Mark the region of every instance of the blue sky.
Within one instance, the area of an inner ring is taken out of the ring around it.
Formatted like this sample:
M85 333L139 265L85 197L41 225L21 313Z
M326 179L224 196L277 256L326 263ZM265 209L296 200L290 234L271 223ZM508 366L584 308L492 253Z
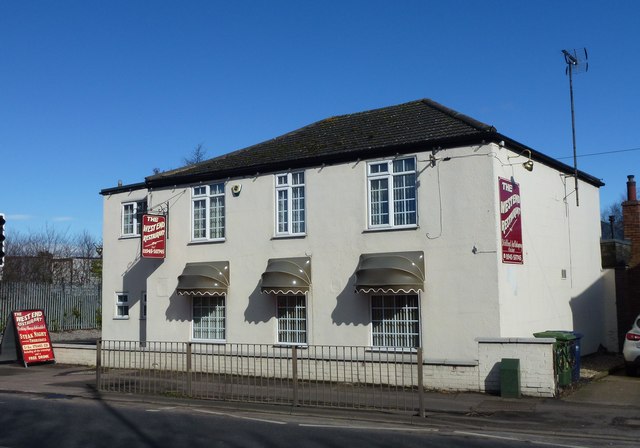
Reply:
M625 190L626 174L640 174L640 107L640 33L637 28L640 2L632 1L322 1L195 1L87 0L27 1L1 0L0 9L0 211L7 215L8 231L36 232L48 225L65 232L101 235L102 189L141 181L155 169L178 168L196 145L202 142L210 157L254 144L326 117L429 98L496 127L501 133L570 164L572 155L569 85L561 50L585 47L589 50L589 72L574 77L574 85L579 168L603 180L601 207L620 199Z

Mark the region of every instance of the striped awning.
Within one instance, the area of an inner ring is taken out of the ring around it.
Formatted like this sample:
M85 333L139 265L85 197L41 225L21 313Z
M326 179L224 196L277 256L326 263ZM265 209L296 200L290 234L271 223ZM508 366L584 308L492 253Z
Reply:
M179 295L216 296L226 295L229 284L229 261L219 261L217 262L203 262L187 263L182 273L178 278L178 285L176 290Z
M425 273L424 266L424 255L422 251L401 252L366 254L361 254L356 273L356 292L368 293L397 294L404 293L416 293L424 290Z
M309 291L311 283L311 265L309 257L298 257L296 258L287 258L269 259L267 265L266 271L262 274L261 291L267 294L304 294Z

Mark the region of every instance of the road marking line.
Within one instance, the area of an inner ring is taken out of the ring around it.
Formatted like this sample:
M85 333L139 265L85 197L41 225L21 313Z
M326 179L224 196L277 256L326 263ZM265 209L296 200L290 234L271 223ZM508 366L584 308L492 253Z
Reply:
M532 440L525 438L520 438L501 436L479 433L460 431L454 431L455 434L468 435L487 438L504 440L515 441L527 442L538 445L550 446L562 448L587 448L589 447L574 445L568 445L556 443L548 442L544 442Z
M229 415L221 412L219 412L209 411L209 410L194 409L194 411L202 413L217 415L223 416L227 415Z
M419 432L439 432L439 429L435 428L415 428L393 427L379 427L365 426L343 425L317 424L298 424L298 426L303 427L325 428L344 429L360 429L369 430L392 431L403 431L410 432L408 431Z
M504 440L517 441L522 441L522 439L512 437L500 436L493 435L480 433L461 431L454 431L454 434L468 435L480 437L481 437Z
M178 408L174 406L170 407L164 407L156 409L148 409L145 411L150 412L160 412L166 410L172 410Z
M545 442L535 441L531 441L532 444L550 446L558 447L563 448L587 448L589 447L574 445L568 445L555 443Z
M231 417L241 419L253 421L257 421L261 422L274 424L285 425L286 422L263 419L243 416L226 413L220 412L209 411L209 410L194 409L194 411L202 413L210 414L215 415Z
M257 421L262 422L274 424L286 425L286 422L270 420L265 419L255 418L243 416L233 415L229 415L232 417L253 421Z

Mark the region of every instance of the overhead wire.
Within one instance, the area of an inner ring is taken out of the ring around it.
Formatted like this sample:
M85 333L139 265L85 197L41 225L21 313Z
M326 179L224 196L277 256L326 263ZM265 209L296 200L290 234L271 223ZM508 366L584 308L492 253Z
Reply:
M631 148L618 150L614 150L598 152L585 154L578 154L577 158L578 157L583 157L603 155L618 153L637 151L640 151L640 147L635 147L637 148ZM569 159L573 158L573 156L566 156L562 157L553 157L558 160Z

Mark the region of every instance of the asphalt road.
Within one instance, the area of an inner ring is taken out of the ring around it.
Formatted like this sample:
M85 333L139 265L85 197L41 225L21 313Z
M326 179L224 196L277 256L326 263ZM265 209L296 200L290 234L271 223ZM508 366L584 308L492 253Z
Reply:
M206 407L164 404L153 404L134 401L123 402L69 397L62 395L41 395L0 393L0 448L53 447L159 447L187 446L191 448L208 447L361 447L529 447L533 446L572 447L637 446L629 441L582 438L567 438L557 434L538 431L528 433L516 432L509 422L505 422L504 428L488 430L442 419L427 425L411 425L338 419L240 411L224 411Z

